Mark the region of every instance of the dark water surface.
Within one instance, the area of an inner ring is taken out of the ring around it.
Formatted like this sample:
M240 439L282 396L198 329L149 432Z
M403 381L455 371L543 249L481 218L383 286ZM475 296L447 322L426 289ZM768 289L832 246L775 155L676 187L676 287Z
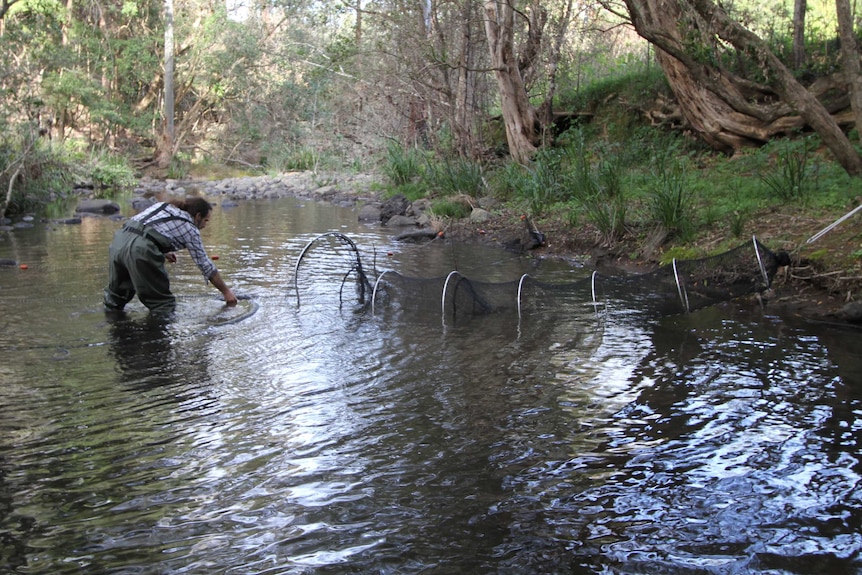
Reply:
M107 247L118 222L86 218L82 224L0 232L0 258L14 258L29 268L0 268L0 573L98 573L401 573L845 574L862 572L862 500L859 438L862 430L862 338L860 332L783 318L739 302L724 304L686 315L646 317L618 303L598 310L579 301L526 315L503 313L454 322L436 315L405 321L399 314L359 312L346 274L344 249L323 245L308 252L295 285L293 271L303 246L323 232L340 231L354 239L371 276L385 269L428 278L456 269L484 281L510 281L524 273L553 282L587 277L590 271L531 261L495 250L442 244L422 247L392 241L391 234L357 224L354 211L280 199L217 210L203 238L229 283L260 307L250 318L231 322L252 305L225 311L186 254L170 268L175 292L181 296L177 318L164 324L152 320L135 300L126 319L108 319L100 309Z

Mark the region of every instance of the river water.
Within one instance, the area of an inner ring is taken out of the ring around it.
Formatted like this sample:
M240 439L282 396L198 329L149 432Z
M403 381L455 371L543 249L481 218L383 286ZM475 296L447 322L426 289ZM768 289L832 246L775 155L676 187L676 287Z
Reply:
M435 242L427 247L395 242L391 232L357 224L355 211L285 198L216 209L203 238L226 279L245 299L236 310L225 310L185 253L170 269L179 312L171 321L154 321L135 299L126 318L107 318L101 308L107 246L118 222L89 217L79 226L42 225L0 234L0 255L28 266L0 268L0 573L458 574L473 573L779 574L862 573L862 503L859 437L862 430L862 338L859 331L797 320L742 302L725 303L688 314L649 316L618 302L603 308L573 301L526 314L500 313L454 321L443 313L407 314L358 306L343 243L318 240L297 266L303 248L324 232L342 232L354 241L371 280L384 269L421 277L443 276L454 269L479 280L502 283L526 273L552 283L585 278L591 270L523 258L494 249Z

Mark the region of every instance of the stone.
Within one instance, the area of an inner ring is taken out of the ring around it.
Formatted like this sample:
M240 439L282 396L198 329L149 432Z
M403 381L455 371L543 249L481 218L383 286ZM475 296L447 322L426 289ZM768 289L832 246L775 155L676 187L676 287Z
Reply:
M394 215L385 222L385 227L408 227L417 225L416 219L412 217L404 215Z
M381 207L381 214L380 221L387 222L394 216L403 216L406 214L407 210L410 205L410 201L402 194L397 194L384 201Z
M381 207L377 204L366 204L359 210L358 220L361 222L381 222Z
M846 321L850 323L862 323L862 302L849 302L843 306L840 312L841 317Z
M78 203L75 211L79 213L109 214L113 214L120 211L120 207L117 203L110 200L100 199L85 199Z
M485 222L489 220L491 216L490 212L481 208L474 208L471 212L470 217L470 221L477 223Z

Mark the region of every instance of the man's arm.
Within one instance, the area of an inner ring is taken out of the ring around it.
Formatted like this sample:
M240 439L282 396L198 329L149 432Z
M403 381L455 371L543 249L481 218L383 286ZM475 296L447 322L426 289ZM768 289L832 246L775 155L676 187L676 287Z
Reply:
M209 279L212 284L221 292L227 305L229 306L233 306L237 304L237 298L221 277L219 272L217 270Z

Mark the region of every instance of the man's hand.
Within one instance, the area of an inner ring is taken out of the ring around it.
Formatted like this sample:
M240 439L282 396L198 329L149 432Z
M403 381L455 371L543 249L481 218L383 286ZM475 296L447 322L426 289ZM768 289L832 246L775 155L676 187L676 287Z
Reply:
M175 263L177 260L176 253L172 252L170 252L165 254L165 257L167 261L171 263Z
M237 305L238 300L232 291L228 288L223 294L226 305L231 307Z
M237 298L221 277L219 272L215 272L210 278L210 282L221 292L227 305L230 306L235 306L237 303Z

